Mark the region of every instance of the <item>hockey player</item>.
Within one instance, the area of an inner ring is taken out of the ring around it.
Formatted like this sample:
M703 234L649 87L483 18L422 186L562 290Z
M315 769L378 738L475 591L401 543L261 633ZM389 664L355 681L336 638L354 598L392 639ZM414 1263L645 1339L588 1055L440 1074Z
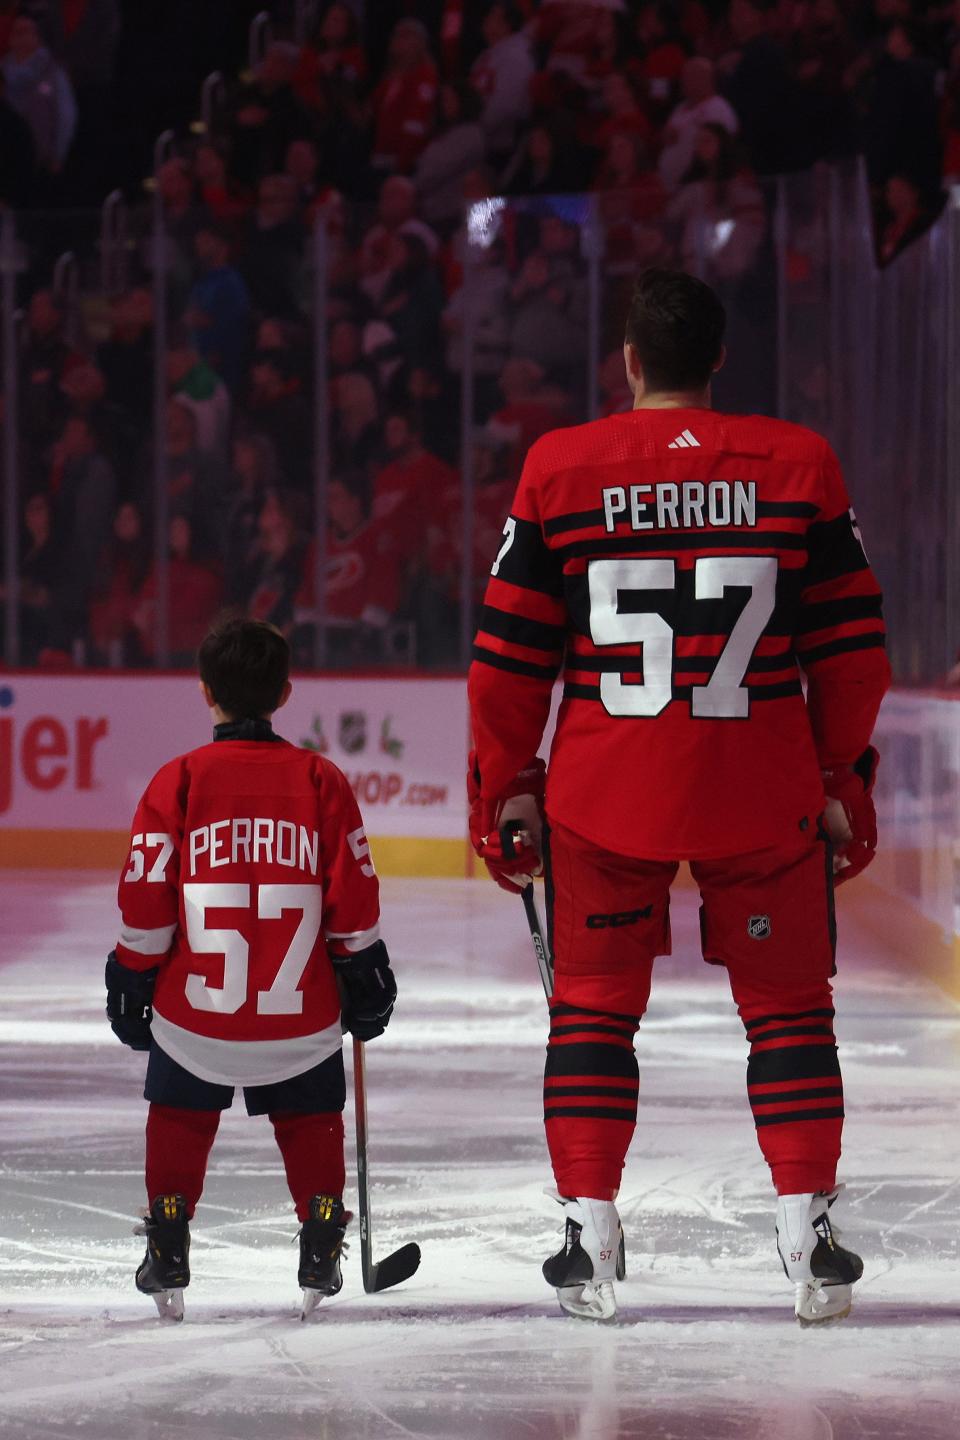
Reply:
M182 1291L189 1282L189 1224L202 1192L207 1162L222 1110L231 1106L235 1086L242 1085L248 1114L270 1116L301 1227L299 1281L304 1293L304 1314L341 1287L340 1253L350 1213L344 1209L343 1111L345 1098L341 1019L361 1040L384 1033L397 990L380 932L378 885L361 817L346 778L330 761L282 740L271 728L271 715L290 697L289 648L278 630L264 623L236 619L208 634L199 651L200 688L215 722L214 741L165 764L148 784L134 817L130 853L119 884L120 938L106 965L107 1014L118 1037L133 1049L149 1051L144 1094L149 1106L146 1130L147 1253L135 1276L138 1290L154 1296L161 1315L182 1319Z
M762 417L719 414L710 408L710 378L723 362L724 310L710 288L686 274L649 270L635 286L623 347L633 412L545 435L530 450L489 582L468 680L475 748L469 778L473 844L503 888L520 890L543 866L555 976L544 1090L546 1136L566 1225L565 1245L543 1268L566 1311L591 1318L612 1319L619 1219L614 1203L637 1116L638 1072L632 1042L648 1000L654 958L670 952L669 889L681 860L688 860L701 892L703 958L725 967L749 1044L747 1087L760 1145L777 1191L777 1243L802 1324L845 1315L862 1261L839 1246L830 1225L843 1118L842 1084L833 1026L834 884L861 871L875 853L873 725L889 678L879 589L868 564L836 459L826 441L806 429ZM546 780L538 751L561 663L564 689ZM524 839L509 859L499 833L507 820L522 821Z

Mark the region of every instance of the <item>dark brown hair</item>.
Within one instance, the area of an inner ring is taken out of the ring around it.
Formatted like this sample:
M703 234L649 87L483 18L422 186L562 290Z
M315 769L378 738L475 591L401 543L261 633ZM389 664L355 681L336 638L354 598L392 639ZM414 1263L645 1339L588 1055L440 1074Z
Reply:
M270 715L278 707L290 670L290 650L286 639L273 625L260 621L245 619L232 619L215 626L202 642L198 654L198 666L200 677L223 712L235 720Z
M637 351L648 391L687 391L701 389L707 385L721 356L726 320L724 307L715 292L706 284L685 272L651 268L642 274L635 285L626 322L626 340Z

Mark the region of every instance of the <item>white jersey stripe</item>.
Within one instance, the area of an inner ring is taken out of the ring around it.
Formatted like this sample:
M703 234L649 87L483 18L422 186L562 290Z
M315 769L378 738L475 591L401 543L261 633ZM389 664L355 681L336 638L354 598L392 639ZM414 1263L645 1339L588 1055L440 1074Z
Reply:
M259 1041L232 1041L200 1035L172 1023L154 1009L151 1029L154 1040L167 1055L198 1078L214 1083L229 1085L255 1085L272 1084L301 1074L319 1064L342 1048L342 1033L340 1020L316 1033L281 1040Z
M168 951L176 928L176 924L150 929L139 929L123 925L120 930L119 943L125 948L135 953L146 956L163 955Z
M325 932L325 939L343 942L343 948L349 953L355 953L367 948L377 942L380 937L380 927L379 922L372 927L364 931L339 933L335 932Z

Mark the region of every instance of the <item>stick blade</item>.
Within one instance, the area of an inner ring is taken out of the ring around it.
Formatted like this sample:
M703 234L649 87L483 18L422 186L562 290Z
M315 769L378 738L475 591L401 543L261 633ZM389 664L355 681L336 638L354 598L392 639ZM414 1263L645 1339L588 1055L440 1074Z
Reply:
M421 1264L421 1252L418 1244L410 1242L371 1267L369 1275L364 1276L364 1287L367 1293L376 1293L404 1282L415 1274Z

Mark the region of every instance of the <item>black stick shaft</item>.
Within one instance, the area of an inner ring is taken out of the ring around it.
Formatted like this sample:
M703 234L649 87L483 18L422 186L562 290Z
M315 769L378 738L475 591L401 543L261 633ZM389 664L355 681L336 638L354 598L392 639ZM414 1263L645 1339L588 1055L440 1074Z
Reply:
M365 1291L369 1292L372 1287L374 1272L372 1260L372 1241L370 1215L367 1145L367 1116L364 1043L360 1039L353 1037L353 1062L358 1185L358 1203L360 1232L362 1277Z

